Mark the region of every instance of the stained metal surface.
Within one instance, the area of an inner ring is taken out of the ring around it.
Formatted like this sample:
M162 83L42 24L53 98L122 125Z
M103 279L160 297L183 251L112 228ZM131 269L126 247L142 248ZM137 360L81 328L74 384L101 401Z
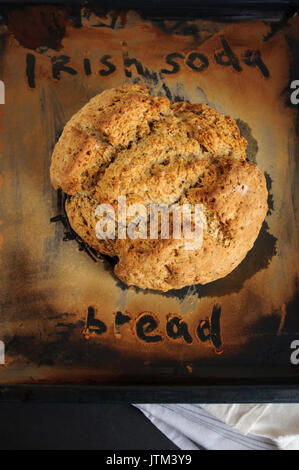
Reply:
M151 19L134 11L98 13L94 10L42 5L5 9L1 32L0 76L6 87L5 105L1 105L1 246L0 339L5 343L5 365L0 365L0 384L125 384L176 385L241 384L247 382L275 384L299 384L299 366L290 364L291 342L299 338L298 283L298 138L298 110L290 102L290 82L298 78L298 16L279 23L261 20L228 22L194 19ZM75 240L62 241L68 229L59 222L51 224L50 219L63 214L63 198L52 189L49 179L49 167L52 150L67 120L95 94L126 82L146 83L152 94L168 96L171 101L184 100L207 103L236 119L243 135L249 140L248 159L257 163L265 171L269 193L269 211L256 243L243 262L227 277L204 286L194 286L165 294L127 287L116 278L109 263L100 259L96 263L79 249Z

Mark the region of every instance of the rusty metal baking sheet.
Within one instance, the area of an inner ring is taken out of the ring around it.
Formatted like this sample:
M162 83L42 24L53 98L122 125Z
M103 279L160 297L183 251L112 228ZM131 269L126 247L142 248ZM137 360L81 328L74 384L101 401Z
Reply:
M233 382L237 384L250 382L299 384L299 351L298 270L298 233L299 176L298 159L298 69L299 20L297 15L280 22L267 20L229 21L198 19L153 19L137 11L104 11L60 5L4 6L1 31L0 77L5 86L5 104L1 104L1 249L0 338L3 363L0 367L0 384L110 384L189 385ZM99 260L95 263L77 243L65 234L68 230L58 219L63 215L63 196L54 191L49 181L49 167L52 150L65 124L73 114L97 93L126 82L145 83L153 95L165 95L172 101L183 100L206 103L235 118L248 143L248 159L258 164L265 172L269 194L269 210L256 243L243 262L228 276L203 286L199 285L163 293L124 286L114 275L111 263Z

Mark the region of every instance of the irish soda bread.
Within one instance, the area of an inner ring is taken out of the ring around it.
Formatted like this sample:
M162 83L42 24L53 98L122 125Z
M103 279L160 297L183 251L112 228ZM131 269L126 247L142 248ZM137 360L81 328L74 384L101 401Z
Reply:
M54 149L50 171L52 183L55 189L60 188L70 196L66 203L66 211L72 228L85 242L99 252L119 258L114 272L125 284L165 291L199 283L204 284L225 276L233 270L244 258L256 239L267 211L267 192L264 174L260 168L246 161L246 140L241 136L235 121L204 104L189 104L185 102L178 102L171 105L166 97L152 97L145 86L127 84L118 88L106 90L92 99L70 119ZM113 205L117 214L118 196L126 196L126 204L141 203L148 209L152 203L169 205L202 204L203 212L203 242L200 249L185 249L184 239L162 239L118 238L116 221L116 238L100 240L96 236L95 228L99 219L96 215L96 207L101 203Z

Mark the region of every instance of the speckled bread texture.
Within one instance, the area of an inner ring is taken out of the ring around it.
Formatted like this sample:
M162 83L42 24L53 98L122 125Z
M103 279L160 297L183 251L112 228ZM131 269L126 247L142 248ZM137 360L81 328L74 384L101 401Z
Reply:
M114 272L125 284L165 291L199 283L204 284L226 276L242 261L256 240L267 211L267 192L264 174L260 168L246 161L246 140L241 136L235 121L231 117L223 115L208 105L179 102L171 105L166 97L152 97L145 86L127 84L118 88L107 90L91 99L67 124L53 152L50 173L54 188L60 188L71 196L66 203L66 210L71 226L85 242L100 253L119 257ZM140 202L148 208L151 204L182 205L188 203L192 205L203 204L203 243L200 249L185 250L185 239L160 239L129 239L99 240L96 236L95 227L99 219L96 215L96 206L101 203L110 203L117 210L118 196L126 196L127 205Z

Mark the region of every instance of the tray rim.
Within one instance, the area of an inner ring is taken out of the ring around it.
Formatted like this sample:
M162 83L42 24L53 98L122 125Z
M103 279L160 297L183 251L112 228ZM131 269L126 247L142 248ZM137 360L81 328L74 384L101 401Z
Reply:
M0 402L19 402L54 403L58 402L67 403L171 403L276 403L299 403L299 383L291 385L256 385L252 384L246 385L176 385L172 386L138 385L70 385L64 384L58 385L34 384L0 385Z
M107 384L103 385L71 384L33 384L29 383L15 384L0 384L0 402L24 402L47 403L53 402L76 403L218 403L299 403L299 378L297 383L287 383L275 384L258 382L245 384L219 384L197 385L192 384L186 385L115 385ZM269 0L252 2L251 0L232 0L226 5L234 8L251 9L254 5L262 14L272 7L283 12L286 7L290 6L294 8L299 6L298 0ZM82 3L82 0L8 0L2 2L2 6L14 6L48 4L58 5ZM210 3L204 0L191 0L184 7L178 8L176 12L184 10L199 8L208 5L210 9L217 9L223 3L217 0ZM165 5L169 6L170 2L162 0L160 9L164 9ZM119 2L110 0L111 7ZM173 0L173 4L177 6L179 2ZM148 1L144 0L144 5L148 5Z

